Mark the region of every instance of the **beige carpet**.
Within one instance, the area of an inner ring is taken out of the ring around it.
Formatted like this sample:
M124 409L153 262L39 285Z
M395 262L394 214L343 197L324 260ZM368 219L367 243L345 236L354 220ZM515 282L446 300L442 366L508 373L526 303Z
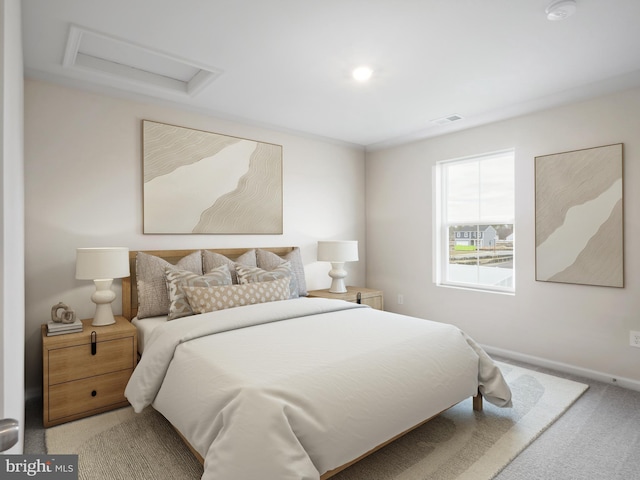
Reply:
M473 412L470 399L454 407L438 417L334 477L335 480L490 480L566 410L589 386L502 363L500 367L512 388L514 408L500 409L485 402L485 410L480 413ZM163 417L150 409L137 416L130 408L126 408L51 428L46 431L47 450L49 454L79 453L79 478L89 480L133 479L137 480L178 479L198 479L202 474L202 468Z

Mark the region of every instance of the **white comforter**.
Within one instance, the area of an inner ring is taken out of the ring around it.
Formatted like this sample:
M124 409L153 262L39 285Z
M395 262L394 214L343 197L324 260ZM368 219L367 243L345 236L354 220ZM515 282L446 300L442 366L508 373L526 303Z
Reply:
M510 391L490 357L456 327L381 311L342 301L307 298L242 307L174 320L154 331L124 393L137 412L151 405L163 414L205 459L204 480L285 480L318 479L320 475L352 460L399 433L480 391L487 400L501 406L510 406Z

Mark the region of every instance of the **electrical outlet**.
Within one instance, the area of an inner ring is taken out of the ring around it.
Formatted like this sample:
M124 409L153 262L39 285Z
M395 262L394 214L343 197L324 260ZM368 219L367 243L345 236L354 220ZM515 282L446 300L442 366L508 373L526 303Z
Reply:
M404 298L403 294L398 294L397 297L397 303L398 305L402 305L404 302Z
M640 348L640 331L630 331L630 346Z

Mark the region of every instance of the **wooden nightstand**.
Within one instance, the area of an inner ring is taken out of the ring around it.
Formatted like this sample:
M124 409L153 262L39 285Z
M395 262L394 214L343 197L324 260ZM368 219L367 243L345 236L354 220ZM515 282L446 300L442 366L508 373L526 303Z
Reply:
M308 291L308 297L316 297L345 300L351 302L356 302L358 292L361 292L361 303L368 305L376 309L383 310L383 292L379 290L351 286L347 286L347 293L333 293L329 292L329 289Z
M129 405L124 395L124 390L136 364L137 358L137 332L135 327L123 317L117 315L115 324L97 327L91 325L92 319L82 320L84 326L82 332L47 337L47 325L41 327L43 352L43 424L48 427Z

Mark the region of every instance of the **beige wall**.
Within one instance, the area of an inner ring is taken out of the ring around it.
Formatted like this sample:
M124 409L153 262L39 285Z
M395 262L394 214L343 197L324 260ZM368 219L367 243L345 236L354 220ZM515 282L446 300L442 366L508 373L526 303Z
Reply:
M640 250L635 248L640 228L640 89L622 93L393 148L368 153L366 172L367 222L367 286L385 290L385 307L390 310L457 325L491 350L611 381L615 376L620 384L640 389L640 349L629 347L629 330L640 330ZM624 142L625 289L535 282L534 213L534 156L549 154L616 143ZM432 280L432 168L436 161L511 148L516 150L516 292L515 296L485 293L435 286ZM397 304L397 294L404 295L404 305Z
M89 297L94 289L91 282L75 280L75 249L79 247L102 246L125 246L131 249L209 248L296 245L301 247L309 289L328 288L331 279L327 275L330 265L316 262L316 241L323 238L360 240L360 257L365 257L364 192L364 150L358 148L265 129L175 109L103 96L33 80L25 80L26 300L26 374L28 395L36 395L41 383L40 325L49 319L51 306L62 300L74 308L82 318L91 317L95 308ZM212 235L142 235L141 122L142 118L151 120L283 145L284 234L260 236ZM365 272L365 261L347 264L349 284L363 285ZM120 312L120 284L116 281L113 288L119 295L114 304L114 312Z
M640 330L640 255L633 242L640 233L640 192L634 187L640 184L640 89L411 144L368 153L366 163L361 149L169 108L94 94L33 80L25 80L26 350L26 376L29 395L38 394L41 381L39 325L48 319L51 306L61 300L73 306L83 318L93 315L92 285L74 279L75 247L124 245L132 249L147 249L291 245L301 245L309 288L325 288L329 285L328 265L316 262L316 240L323 238L359 239L361 262L347 265L350 284L364 285L366 256L366 286L384 289L386 309L458 325L491 350L607 379L615 378L634 388L640 387L640 350L629 347L629 330ZM284 146L284 234L279 236L179 236L142 234L141 145L140 120L148 119L279 144ZM535 282L534 270L534 210L533 157L541 155L620 142L624 143L625 193L625 289L619 289ZM434 286L432 281L431 170L437 160L515 147L516 151L517 292L515 296L482 293ZM119 312L119 284L116 280L114 311ZM397 305L397 294L404 294L404 305ZM366 198L366 253L365 248L365 194Z

